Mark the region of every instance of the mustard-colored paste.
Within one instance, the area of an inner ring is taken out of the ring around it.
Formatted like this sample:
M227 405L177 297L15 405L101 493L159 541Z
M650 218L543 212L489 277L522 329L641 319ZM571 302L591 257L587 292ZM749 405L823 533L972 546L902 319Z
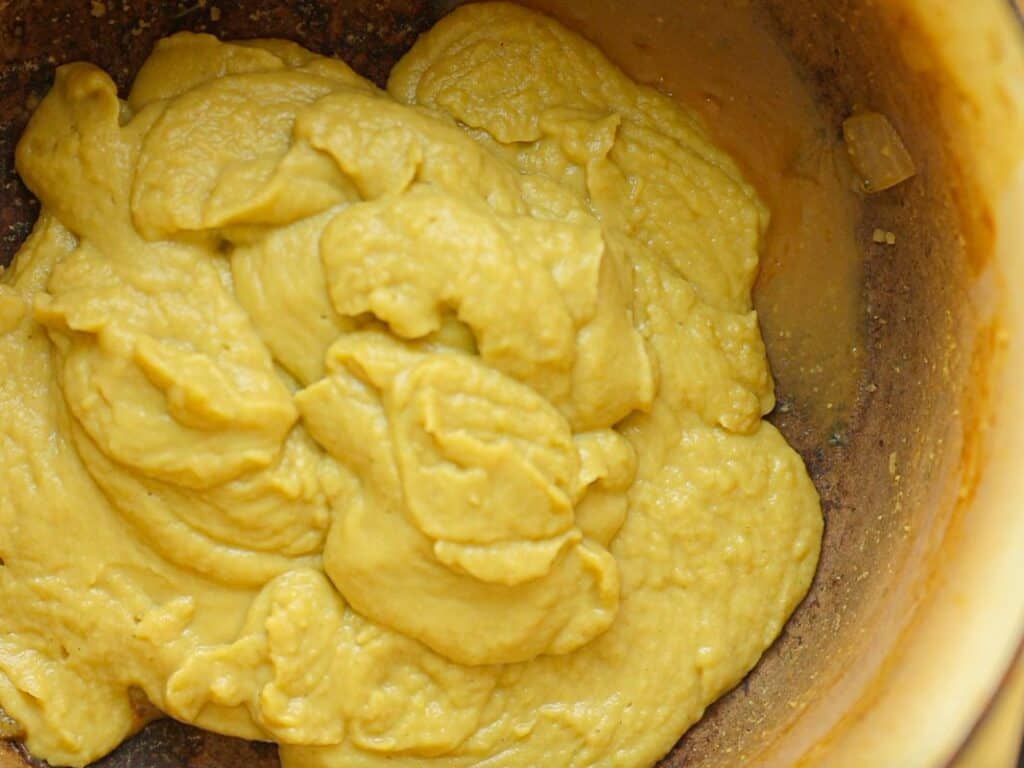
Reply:
M341 64L280 41L229 43L189 33L161 41L123 103L107 75L86 63L63 67L18 146L17 168L44 206L37 227L0 286L0 706L18 723L30 752L55 764L84 765L108 752L139 726L141 695L175 718L226 734L279 742L284 766L644 766L658 760L712 701L749 671L807 589L816 565L822 524L818 498L799 458L761 417L773 406L772 383L749 296L767 213L728 156L712 146L695 118L660 93L632 83L587 42L545 17L507 4L480 4L459 9L416 43L382 92Z

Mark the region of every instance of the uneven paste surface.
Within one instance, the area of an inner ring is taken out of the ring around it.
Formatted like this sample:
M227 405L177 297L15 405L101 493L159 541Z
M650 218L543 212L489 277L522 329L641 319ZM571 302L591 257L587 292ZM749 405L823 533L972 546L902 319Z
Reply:
M0 707L17 721L29 750L54 764L84 765L110 751L140 725L139 701L213 731L280 743L284 766L645 766L661 757L706 707L748 672L806 591L816 566L821 530L819 500L799 458L761 417L773 406L772 384L749 294L767 213L730 159L710 144L697 120L666 97L628 80L590 44L543 16L507 4L464 6L439 24L398 64L384 93L341 64L280 41L229 43L186 33L160 42L123 103L107 75L85 63L63 67L18 147L18 170L44 206L38 225L0 285Z

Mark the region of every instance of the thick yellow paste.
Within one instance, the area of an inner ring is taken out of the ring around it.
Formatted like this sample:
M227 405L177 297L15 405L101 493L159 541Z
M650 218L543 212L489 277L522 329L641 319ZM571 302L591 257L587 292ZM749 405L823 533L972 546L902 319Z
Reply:
M773 404L772 384L749 294L767 214L730 159L710 143L695 118L658 92L632 83L587 42L542 16L508 4L460 8L417 43L381 92L343 65L280 41L229 43L186 33L160 42L123 103L107 75L86 64L66 66L34 116L18 149L18 169L44 205L38 226L0 285L0 706L19 723L30 751L56 764L82 765L105 754L139 726L140 693L171 716L228 734L279 742L285 766L644 766L663 755L706 706L749 671L806 590L816 565L821 529L819 500L799 458L761 417Z

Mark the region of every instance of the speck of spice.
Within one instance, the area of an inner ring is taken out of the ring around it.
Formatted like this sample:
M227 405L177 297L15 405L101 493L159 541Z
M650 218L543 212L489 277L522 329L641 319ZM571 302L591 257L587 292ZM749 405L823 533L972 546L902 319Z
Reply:
M875 228L872 234L872 239L874 243L878 244L895 245L896 241L896 236L893 232L885 230L879 228Z

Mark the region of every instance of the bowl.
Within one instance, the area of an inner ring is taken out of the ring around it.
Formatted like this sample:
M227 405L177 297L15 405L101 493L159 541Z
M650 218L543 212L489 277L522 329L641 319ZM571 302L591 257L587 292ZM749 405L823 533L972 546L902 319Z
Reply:
M662 766L941 766L953 761L1019 655L1024 631L1024 307L1013 291L1024 282L1024 24L1007 0L975 0L969 12L945 0L629 0L532 1L596 40L626 69L672 91L659 69L723 57L741 65L754 49L699 33L702 16L754 20L757 32L779 41L782 58L749 66L780 66L798 75L832 141L855 109L883 113L902 137L916 164L916 176L890 189L858 198L848 217L856 250L845 256L821 239L812 260L768 260L756 293L781 404L770 417L802 455L822 496L826 527L820 567L810 592L776 642L744 682L718 702L663 761ZM84 59L99 64L124 87L159 37L184 29L209 31L224 37L280 36L341 58L378 83L415 39L455 3L426 0L250 0L218 6L216 0L45 0L15 0L0 5L0 261L7 263L31 227L38 208L13 171L13 145L60 63ZM157 720L98 766L269 768L277 762L272 746L237 741ZM745 158L712 93L705 93L700 111L757 182L757 157L749 146ZM0 746L0 767L25 766L31 760L16 743ZM856 310L846 325L830 321L844 307Z

